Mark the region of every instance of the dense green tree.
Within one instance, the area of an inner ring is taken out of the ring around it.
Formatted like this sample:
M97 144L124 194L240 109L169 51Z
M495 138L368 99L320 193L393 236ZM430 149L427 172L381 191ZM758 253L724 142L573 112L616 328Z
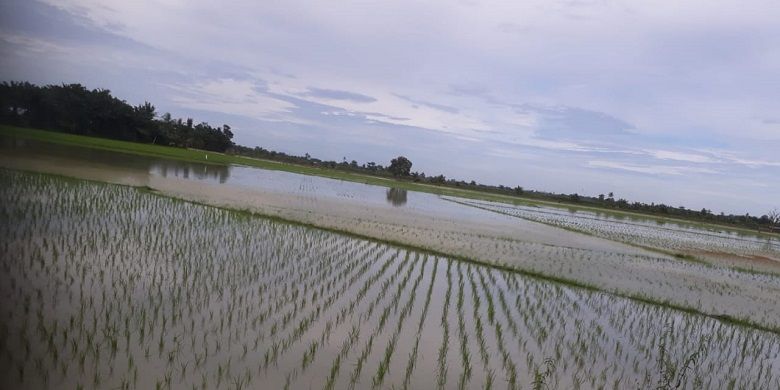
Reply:
M0 123L78 134L132 141L193 148L223 152L233 146L233 135L230 126L212 127L205 123L194 125L193 119L187 119L186 124L181 120L173 120L170 114L164 114L160 119L156 119L156 108L149 102L133 107L124 101L112 96L109 90L101 89L90 90L79 84L71 84L39 86L24 82L2 82L0 86Z
M445 184L446 182L446 177L443 175L439 175L437 176L432 176L429 181L432 183L437 184Z
M413 164L410 160L403 156L399 156L391 160L388 170L395 176L409 176L411 168Z

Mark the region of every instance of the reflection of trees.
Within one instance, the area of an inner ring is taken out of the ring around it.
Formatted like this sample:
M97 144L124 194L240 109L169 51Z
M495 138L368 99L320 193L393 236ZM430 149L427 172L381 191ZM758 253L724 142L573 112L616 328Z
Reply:
M230 166L221 165L203 164L169 160L162 160L153 162L150 170L158 173L164 177L172 176L187 179L191 177L200 180L213 180L222 183L226 182L230 175Z
M387 201L394 206L400 206L404 205L407 201L407 190L403 189L395 188L388 188L386 193Z

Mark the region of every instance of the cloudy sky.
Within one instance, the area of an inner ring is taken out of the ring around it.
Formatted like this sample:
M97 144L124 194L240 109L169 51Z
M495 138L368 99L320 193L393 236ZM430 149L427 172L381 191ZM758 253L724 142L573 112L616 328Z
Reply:
M0 80L25 80L37 83L80 82L91 88L105 88L134 105L149 99L161 112L234 127L238 143L330 159L387 162L397 154L407 155L414 163L413 169L463 179L558 192L595 195L612 191L626 199L757 215L780 206L780 22L780 1L664 1L638 2L567 0L485 2L481 1L241 1L226 5L204 0L3 0L0 6Z

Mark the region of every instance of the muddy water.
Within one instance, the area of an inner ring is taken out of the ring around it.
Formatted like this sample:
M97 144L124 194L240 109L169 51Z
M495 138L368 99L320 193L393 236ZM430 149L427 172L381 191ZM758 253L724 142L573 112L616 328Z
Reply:
M482 388L491 378L493 388L530 388L537 372L551 388L649 388L658 386L662 342L668 364L678 367L703 344L707 349L681 380L686 388L745 388L774 388L780 378L780 336L723 323L713 319L527 277L518 274L311 228L302 227L151 195L128 188L0 170L0 235L0 292L5 300L0 308L0 387L5 388L375 388Z
M489 263L503 264L522 270L573 281L626 295L637 295L696 309L711 314L743 318L768 327L780 327L780 306L775 302L780 290L780 278L772 275L755 275L732 269L699 265L602 238L585 235L539 223L447 201L435 195L408 191L404 194L382 187L289 173L236 166L212 166L26 141L3 139L0 166L152 188L164 194L207 204L247 210L262 214L423 248Z

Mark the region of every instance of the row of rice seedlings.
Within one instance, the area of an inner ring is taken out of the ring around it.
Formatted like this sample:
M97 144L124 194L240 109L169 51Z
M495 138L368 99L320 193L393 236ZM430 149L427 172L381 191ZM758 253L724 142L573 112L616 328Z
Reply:
M381 284L377 295L370 303L366 311L362 313L358 317L360 322L364 324L372 318L372 314L379 303L383 300L397 278L405 269L410 263L408 254L404 259L397 271ZM369 336L359 356L355 367L350 376L349 383L349 387L353 388L357 385L364 366L373 348L374 340L382 331L382 327L376 326ZM406 277L401 280L396 288L400 291L403 285L409 277ZM406 275L410 275L413 268L413 264L409 268ZM389 302L388 308L392 307L393 301Z
M376 274L372 275L365 280L361 289L355 298L351 300L349 304L343 305L341 310L334 310L321 333L310 341L307 348L303 352L302 362L300 370L294 369L288 373L288 380L290 383L294 381L298 375L302 375L312 363L321 349L328 344L332 330L338 328L344 320L348 318L357 306L363 299L367 290L377 279L383 275L394 261L395 257L390 257L385 259L385 263ZM331 377L329 381L334 380L340 366L340 359L345 358L351 347L357 340L358 332L349 336L342 347L342 351L336 359L334 365L331 369ZM350 287L363 277L365 270L351 277L348 284Z
M280 336L267 348L265 356L267 357L264 362L264 370L269 364L273 364L302 337L313 323L317 322L322 313L326 312L356 281L356 279L368 271L370 263L358 268L351 267L347 267L346 272L356 272L355 277L348 280L340 287L335 291L323 290L323 294L319 294L312 304L312 307L308 314L299 320L286 336ZM296 312L297 306L295 306L289 314L282 319L280 328L287 329L293 318L297 317L298 313ZM305 370L308 360L313 358L313 353L317 351L315 346L312 353L308 355L304 355L303 364ZM328 332L321 337L322 343L327 342ZM329 330L332 326L326 326ZM332 285L329 281L328 286ZM328 292L331 293L325 296Z
M472 370L471 357L468 348L468 338L463 311L464 301L464 288L463 271L461 266L458 266L458 294L456 308L457 306L458 318L458 328L460 344L461 364L462 362L461 375L458 382L458 389L465 389L472 375Z
M485 299L487 303L486 311L488 319L488 325L492 325L494 332L494 338L501 358L502 366L505 374L505 378L509 389L515 389L519 387L517 369L512 359L510 352L506 347L507 343L503 336L503 328L500 323L495 317L495 311L492 294L485 283L482 267L478 267L473 271L478 277L482 290L482 295ZM475 288L475 283L471 285Z
M287 301L296 302L292 304L295 307L301 307L305 306L306 297L307 295L304 290L301 304L297 306L297 299L298 295L297 290L290 294L282 294L278 295L282 298L282 301ZM246 357L248 350L246 341L243 345L243 352L241 356L241 361ZM278 327L278 323L274 323L272 327L271 326L272 332L270 332L275 334ZM254 344L253 351L256 351L258 346L258 340L256 337ZM244 328L244 332L242 336L245 340L246 332L248 328L248 324L245 324ZM320 294L313 293L318 296L321 296L327 290L319 290ZM289 318L291 316L289 311L285 314L285 318ZM316 304L317 299L313 298L314 304ZM230 341L231 335L228 335L228 341ZM344 273L338 273L343 277ZM276 308L281 306L277 303ZM278 348L276 350L278 353ZM230 362L228 359L228 363Z
M696 340L707 340L708 352L701 360L701 371L706 373L717 372L740 383L753 383L752 387L765 387L758 384L757 379L762 382L777 375L777 367L769 368L771 364L767 365L780 351L780 347L762 332L743 329L726 325L710 319L702 318L692 318L687 321L674 320L675 333L670 336L664 336L667 332L659 328L657 322L649 323L636 319L635 315L641 313L641 317L663 317L662 311L656 307L632 304L630 302L607 306L599 302L599 307L606 317L625 316L629 313L637 313L630 316L632 320L621 324L625 333L632 335L632 341L640 345L639 349L643 354L639 360L643 361L657 359L658 341L665 337L674 337L674 341L666 344L689 351L697 349ZM724 360L732 363L721 368L717 367ZM653 342L645 346L641 340L650 338ZM676 339L676 333L686 334L684 338ZM718 380L705 375L705 381Z
M448 315L452 290L452 260L448 260L446 273L447 283L447 288L444 301L441 318L442 336L442 340L441 345L438 351L438 363L437 384L439 388L444 388L446 384L448 368L447 363L447 357L449 345L449 324Z
M355 310L366 296L369 290L387 271L396 258L394 257L387 259L378 272L367 279L349 304L344 306L338 314L336 318L335 326L338 327L342 321L352 317ZM327 383L325 388L332 388L335 384L341 365L341 360L346 358L359 338L359 324L353 324L353 330L345 340L339 354L334 361L331 367ZM304 367L314 359L313 353L308 353L304 355ZM314 340L325 340L322 335Z
M423 329L427 316L437 274L439 261L438 259L433 259L434 266L431 275L431 279L429 283L423 308L417 328L414 345L411 352L406 366L403 384L403 388L404 390L408 389L415 369L419 350L419 344Z
M394 292L390 297L389 301L379 315L379 321L369 339L373 340L382 333L389 320L391 311L396 311L402 295L406 291L406 287L414 272L419 261L419 258L415 256L415 260L408 262L412 252L407 252L405 262L411 263L409 267ZM371 345L367 345L352 375L350 383L353 386L360 382L359 380L363 366L369 356L367 352L370 350ZM381 374L381 368L382 364L380 360L378 366L377 372ZM385 348L385 357L389 351ZM383 357L377 357L379 359Z
M328 390L334 389L340 368L342 359L345 359L348 354L359 337L360 330L357 326L353 326L351 331L342 346L331 367L329 376L328 377L324 388Z
M372 388L380 387L384 382L386 375L390 368L391 360L396 348L400 332L403 328L406 320L413 308L417 289L423 277L428 262L426 258L422 263L421 268L418 275L409 291L409 296L405 305L403 306L396 322L397 326L386 347L384 355L377 368L377 370L372 380ZM398 307L396 302L394 308ZM419 258L419 252L416 257Z
M483 368L486 370L490 367L489 356L482 318L480 312L481 304L481 300L478 294L475 280L474 280L472 267L469 267L469 283L471 288L472 300L472 307L473 309L472 316L475 328L475 332L479 347L480 358L483 364Z

